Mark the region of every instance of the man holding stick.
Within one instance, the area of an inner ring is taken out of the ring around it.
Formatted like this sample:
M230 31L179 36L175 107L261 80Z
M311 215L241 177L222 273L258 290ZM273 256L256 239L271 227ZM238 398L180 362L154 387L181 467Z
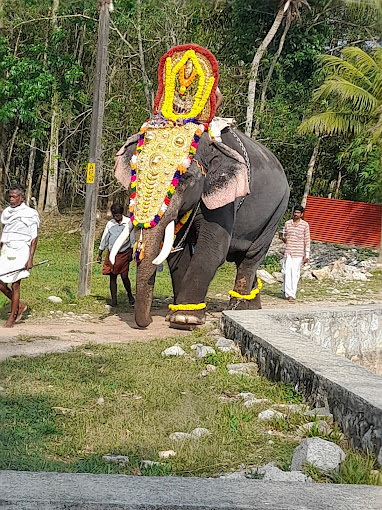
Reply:
M0 219L3 226L0 243L0 291L11 300L11 312L9 317L4 326L10 328L21 319L23 313L28 307L20 301L20 287L21 279L29 277L29 271L33 266L33 259L37 244L38 238L38 230L40 222L37 211L27 206L24 202L25 190L19 183L11 186L9 193L9 198L10 206L4 209ZM11 289L7 286L11 283Z

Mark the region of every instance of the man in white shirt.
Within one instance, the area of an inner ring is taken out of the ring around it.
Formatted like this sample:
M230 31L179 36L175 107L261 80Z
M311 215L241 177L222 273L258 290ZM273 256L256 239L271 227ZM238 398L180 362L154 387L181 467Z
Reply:
M132 249L134 242L134 231L131 232L129 237L120 249L116 256L114 265L111 264L109 256L115 242L130 220L123 215L123 207L119 204L112 204L111 209L113 219L107 223L101 239L97 261L100 263L102 262L102 254L106 246L108 249L102 270L102 274L110 276L111 307L117 306L117 275L121 275L122 281L127 293L129 304L133 307L135 300L131 290L131 284L128 277L129 265L132 259Z
M19 321L23 313L28 307L20 301L20 285L21 279L29 277L29 271L33 266L33 259L37 244L38 238L38 230L40 222L37 211L27 206L24 202L25 191L22 185L16 184L10 187L9 196L10 206L4 209L0 219L3 226L0 244L0 291L8 297L11 301L11 312L9 317L4 326L10 328L14 326L14 323ZM11 289L7 286L11 283Z

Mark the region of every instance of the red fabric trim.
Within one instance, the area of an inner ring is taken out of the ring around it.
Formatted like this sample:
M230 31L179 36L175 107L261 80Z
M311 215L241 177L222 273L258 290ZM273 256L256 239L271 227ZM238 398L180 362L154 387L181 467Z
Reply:
M214 55L208 50L196 44L191 43L189 44L176 46L172 48L165 54L161 57L158 69L158 90L154 102L154 114L158 113L159 104L162 96L164 87L163 78L163 71L167 57L171 56L175 53L181 51L186 51L191 49L204 55L208 58L211 63L215 79L215 81L210 94L211 114L207 122L209 124L215 115L216 109L216 89L218 85L219 76L218 63Z

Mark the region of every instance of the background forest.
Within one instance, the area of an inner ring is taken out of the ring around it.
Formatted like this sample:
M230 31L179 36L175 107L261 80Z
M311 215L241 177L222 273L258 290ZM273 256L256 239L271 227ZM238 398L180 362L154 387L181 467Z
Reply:
M150 114L157 85L157 68L160 57L173 45L194 42L206 47L214 53L220 65L220 88L225 98L218 115L235 118L240 129L249 132L273 151L284 166L291 188L291 204L302 202L308 169L313 174L309 194L370 202L382 201L380 144L364 122L359 129L350 124L345 132L334 126L330 133L310 127L299 128L303 120L327 109L331 99L323 93L312 102L312 92L324 83L325 75L321 54L342 58L345 47L359 48L371 54L380 46L381 25L377 10L370 5L328 0L294 0L288 1L242 0L115 0L111 17L108 76L103 134L103 151L99 206L105 210L123 191L112 175L114 156L127 137L136 132ZM27 201L34 202L39 211L55 212L83 206L95 69L98 13L96 0L0 0L0 208L5 204L5 191L11 182L20 181L28 187ZM382 82L382 56L376 56L378 87L373 88L373 105L357 100L362 115L366 112L375 119L381 115Z

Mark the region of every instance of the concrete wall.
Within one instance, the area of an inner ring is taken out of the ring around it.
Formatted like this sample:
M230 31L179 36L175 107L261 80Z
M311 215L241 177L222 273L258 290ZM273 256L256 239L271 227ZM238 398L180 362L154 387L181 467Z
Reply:
M222 313L221 325L223 333L226 337L234 340L240 345L242 352L257 362L260 375L264 376L271 380L292 383L295 390L303 394L308 404L314 407L328 407L335 419L355 447L374 453L382 466L382 378L377 375L313 342L297 332L293 332L282 324L280 317L284 312L280 310L260 310L258 311L226 311ZM307 315L318 310L306 309L298 313ZM381 306L376 305L376 309L382 310ZM353 308L360 307L347 307L348 312ZM330 310L339 312L344 309Z
M367 305L369 306L334 309L328 309L306 312L289 312L275 316L276 320L291 331L299 333L313 341L316 345L321 345L334 353L345 357L382 376L382 309Z

